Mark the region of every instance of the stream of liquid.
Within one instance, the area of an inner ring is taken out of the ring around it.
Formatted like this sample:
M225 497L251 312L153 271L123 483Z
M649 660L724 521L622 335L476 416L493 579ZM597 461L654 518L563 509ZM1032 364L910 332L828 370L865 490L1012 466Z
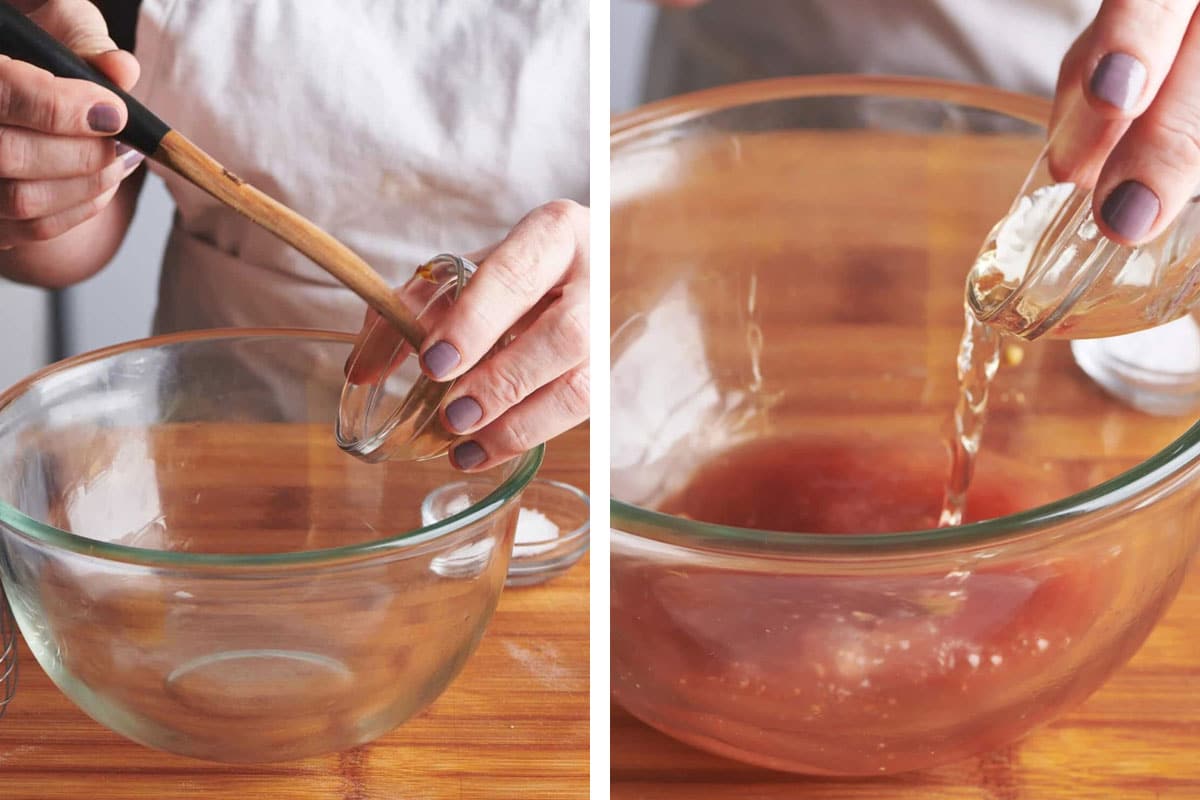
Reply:
M968 307L964 306L965 326L956 360L959 393L952 419L949 440L951 455L951 467L945 486L939 527L961 525L966 508L967 496L973 475L986 420L989 391L999 365L1001 352L1001 336L997 329L978 320Z

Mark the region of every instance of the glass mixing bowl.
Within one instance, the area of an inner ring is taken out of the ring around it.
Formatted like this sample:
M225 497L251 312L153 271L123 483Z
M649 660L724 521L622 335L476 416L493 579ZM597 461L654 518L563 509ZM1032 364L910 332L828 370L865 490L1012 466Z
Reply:
M964 281L980 243L1006 209L1041 146L1048 102L989 89L924 80L831 76L738 85L665 101L616 119L612 134L612 491L611 642L613 698L635 716L676 738L716 753L773 768L819 774L876 774L921 768L1003 745L1082 701L1135 652L1175 594L1196 544L1200 430L1184 419L1147 417L1109 397L1074 365L1067 342L1009 343L995 386L965 526L935 529L948 467L947 425L957 394L954 359L964 323Z
M462 477L446 460L368 464L338 449L332 433L352 336L320 332L227 330L173 335L127 344L61 362L0 395L0 577L22 634L44 670L69 697L98 722L144 745L204 759L244 762L287 760L352 747L384 734L431 703L459 672L481 638L504 584L522 492L543 459L540 447L496 470L473 476L475 489L466 508L436 524L422 525L421 502L431 490ZM468 570L447 568L463 553L483 551Z

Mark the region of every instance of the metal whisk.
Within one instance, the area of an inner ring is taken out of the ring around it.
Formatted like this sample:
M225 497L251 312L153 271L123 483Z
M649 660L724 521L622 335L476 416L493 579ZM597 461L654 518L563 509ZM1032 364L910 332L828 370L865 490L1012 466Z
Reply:
M4 716L5 710L15 695L17 679L17 638L16 627L9 610L2 588L0 588L0 717Z

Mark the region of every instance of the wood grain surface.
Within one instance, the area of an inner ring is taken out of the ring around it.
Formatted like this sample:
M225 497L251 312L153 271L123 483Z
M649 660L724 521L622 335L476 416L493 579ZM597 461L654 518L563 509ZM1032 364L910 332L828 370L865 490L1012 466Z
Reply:
M941 458L942 436L956 393L953 359L962 325L962 280L987 229L1003 213L1041 145L1034 136L948 132L936 137L852 132L725 133L715 130L686 143L659 136L614 155L612 243L614 451L621 457L612 488L650 506L673 494L709 452L741 437L825 435L915 441L914 455ZM701 752L653 730L614 704L611 714L612 797L618 800L819 798L823 800L1042 800L1046 798L1200 798L1200 573L1193 569L1172 607L1134 659L1083 705L1011 746L945 767L875 779L820 779L764 770ZM980 464L1013 459L1052 478L1057 498L1118 475L1180 435L1193 420L1145 416L1115 402L1075 367L1066 342L1039 342L1021 349L1021 364L1001 368ZM620 437L621 413L637 420L642 431L684 428L660 409L697 414L699 436L637 452L636 436ZM776 404L761 414L732 399L745 387ZM688 385L712 392L684 398Z
M582 798L588 794L588 562L585 558L564 576L542 586L506 590L481 645L456 681L428 710L379 740L348 752L286 764L245 767L202 762L154 751L130 742L92 721L55 688L25 648L21 650L19 694L0 723L0 797L4 800L54 800L58 798L237 798L308 798L358 800L508 798ZM583 425L551 443L541 475L588 489L588 427Z

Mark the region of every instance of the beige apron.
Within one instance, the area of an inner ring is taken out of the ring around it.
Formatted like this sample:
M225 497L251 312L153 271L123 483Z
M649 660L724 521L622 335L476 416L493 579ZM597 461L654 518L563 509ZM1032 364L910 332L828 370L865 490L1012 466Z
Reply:
M442 251L469 252L499 239L527 211L558 196L588 201L588 4L577 0L403 0L143 0L135 49L144 70L134 95L240 176L302 213L351 247L393 283L401 283L423 259ZM179 208L162 269L156 332L227 326L311 327L353 330L361 323L364 305L304 257L175 176L160 170Z

